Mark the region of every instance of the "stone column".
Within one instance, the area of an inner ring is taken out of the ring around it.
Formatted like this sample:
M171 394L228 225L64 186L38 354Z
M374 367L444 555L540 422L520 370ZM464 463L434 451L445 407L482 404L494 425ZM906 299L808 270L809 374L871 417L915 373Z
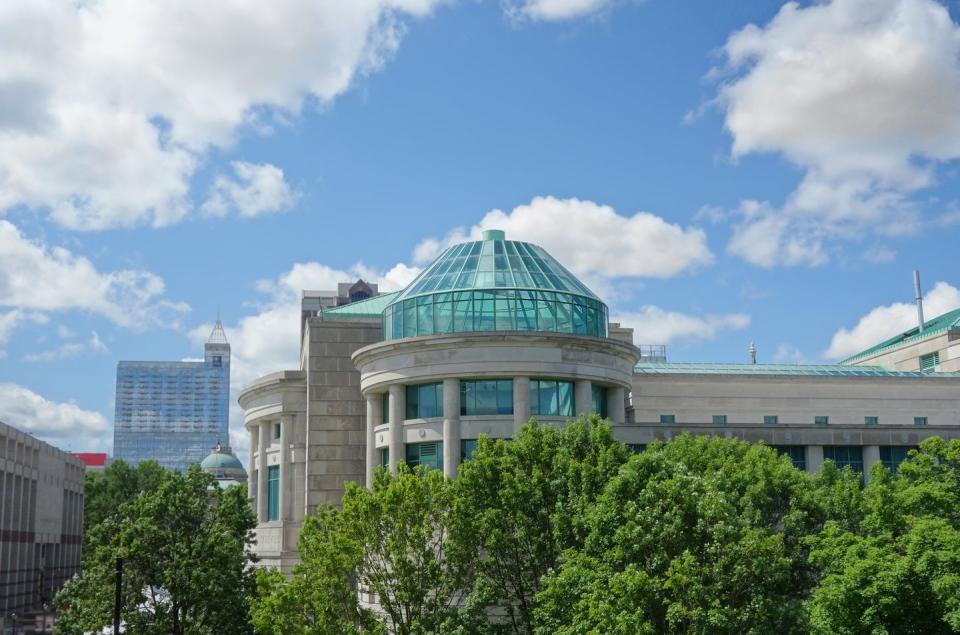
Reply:
M806 464L807 472L812 474L817 472L821 468L823 461L823 446L819 445L806 445Z
M592 410L592 383L588 380L577 380L575 383L575 404L574 412L576 415L583 414L588 417Z
M370 393L366 395L366 487L371 488L375 470L379 462L377 458L376 440L374 431L375 427L381 424L383 415L382 410L382 399L381 394L376 394Z
M270 427L272 424L268 421L264 421L259 424L259 442L258 446L259 460L259 465L257 481L257 510L258 522L263 523L267 521L268 516L267 497L268 473L267 458L267 453L270 443Z
M291 500L294 495L294 484L290 468L290 440L292 436L295 419L294 415L286 414L281 415L279 466L279 477L280 481L279 494L279 520L284 521L290 520L291 516L289 511Z
M248 465L248 498L252 501L256 500L257 492L257 479L253 478L256 473L255 462L257 453L259 437L257 429L248 427L247 430L250 437Z
M607 405L608 417L613 425L623 425L626 421L625 398L625 389L622 387L608 387L607 392Z
M458 468L460 461L460 379L443 379L443 466L444 474L451 478L456 478Z
M879 446L875 445L868 445L862 447L864 475L864 484L868 485L870 481L870 469L875 463L880 462Z
M403 424L405 417L405 385L395 384L389 387L389 468L392 473L396 473L400 461L405 460L405 447L403 433Z
M529 421L531 415L530 392L530 377L521 376L513 378L513 399L514 429L513 436L516 436L521 426Z

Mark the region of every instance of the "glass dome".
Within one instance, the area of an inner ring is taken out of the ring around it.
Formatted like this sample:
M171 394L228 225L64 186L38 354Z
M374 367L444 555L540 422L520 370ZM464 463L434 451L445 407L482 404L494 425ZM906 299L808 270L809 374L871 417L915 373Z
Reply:
M458 332L525 331L568 333L600 337L606 337L608 309L602 301L543 249L530 243L506 240L503 231L489 230L483 233L483 240L463 243L448 248L385 308L383 315L384 339L389 339Z

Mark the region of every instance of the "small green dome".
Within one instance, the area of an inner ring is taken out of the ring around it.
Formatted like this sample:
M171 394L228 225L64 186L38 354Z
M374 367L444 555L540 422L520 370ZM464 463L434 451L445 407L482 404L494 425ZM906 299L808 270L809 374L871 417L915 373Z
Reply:
M202 469L222 469L231 468L244 470L243 465L234 455L228 453L215 451L204 458L200 465Z
M486 230L482 240L457 244L447 249L385 307L383 314L384 338L390 339L447 333L490 331L529 331L567 333L606 338L608 308L596 295L541 247L527 242L506 240L504 231Z

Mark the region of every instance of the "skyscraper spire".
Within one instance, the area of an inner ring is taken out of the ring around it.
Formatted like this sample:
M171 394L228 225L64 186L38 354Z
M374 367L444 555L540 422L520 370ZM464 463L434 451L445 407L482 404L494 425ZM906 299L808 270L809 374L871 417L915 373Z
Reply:
M219 309L218 311L218 316L211 333L207 341L208 344L229 344L222 324L219 318Z

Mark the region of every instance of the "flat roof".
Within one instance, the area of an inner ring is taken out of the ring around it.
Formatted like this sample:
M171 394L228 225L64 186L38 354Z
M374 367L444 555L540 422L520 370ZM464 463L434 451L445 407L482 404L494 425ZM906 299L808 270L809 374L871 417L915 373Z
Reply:
M700 374L733 375L790 376L882 377L925 378L960 378L960 372L946 372L892 371L879 366L820 365L727 363L675 363L642 362L634 366L634 374Z

